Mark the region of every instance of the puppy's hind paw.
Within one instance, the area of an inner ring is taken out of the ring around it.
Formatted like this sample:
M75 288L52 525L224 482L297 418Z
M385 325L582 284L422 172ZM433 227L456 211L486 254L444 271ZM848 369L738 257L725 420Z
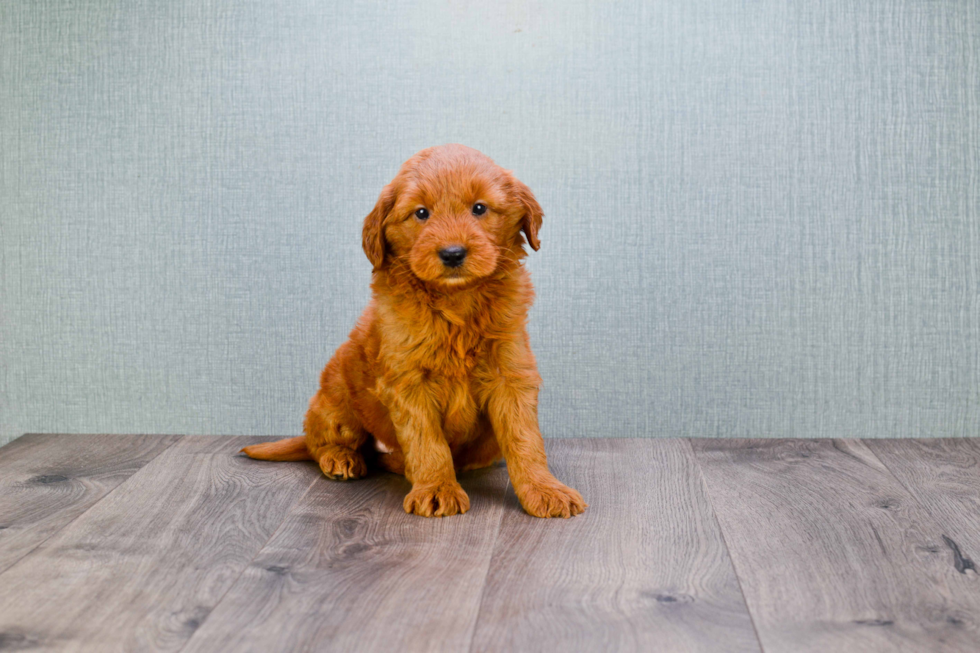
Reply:
M324 475L333 480L352 480L364 476L367 472L367 467L361 452L348 448L335 446L323 447L318 452L318 463Z
M536 517L547 518L556 517L567 518L583 513L588 506L577 491L555 480L546 484L539 484L526 486L517 493L522 506L527 513Z
M469 509L470 505L468 496L459 484L455 482L442 482L442 483L419 486L415 486L405 498L403 505L405 512L427 517L440 517L466 513Z

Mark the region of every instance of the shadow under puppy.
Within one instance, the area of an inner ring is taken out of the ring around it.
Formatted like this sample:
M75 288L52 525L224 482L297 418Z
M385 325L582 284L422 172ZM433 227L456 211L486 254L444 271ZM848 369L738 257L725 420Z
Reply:
M456 479L456 472L486 467L504 458L517 496L527 513L540 517L571 517L587 507L579 493L559 482L548 469L537 417L537 399L540 380L526 329L527 312L533 300L533 287L523 262L525 240L536 251L543 212L529 188L483 154L460 144L425 149L409 159L385 188L363 225L363 249L373 265L372 299L348 338L327 364L305 418L303 437L245 447L246 455L261 460L316 460L326 476L343 481L366 474L365 450L384 469L405 476L413 485L403 504L406 512L430 517L465 513L470 500Z

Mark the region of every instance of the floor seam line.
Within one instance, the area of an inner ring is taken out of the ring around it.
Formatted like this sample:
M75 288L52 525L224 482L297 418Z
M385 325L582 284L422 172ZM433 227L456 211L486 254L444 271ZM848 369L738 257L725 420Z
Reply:
M253 556L242 568L242 569L233 581L214 604L208 613L201 621L199 625L194 632L180 648L175 653L179 653L185 649L193 640L195 636L199 633L213 613L223 601L227 595L237 584L242 576L279 532L298 503L308 495L312 490L314 485L321 479L318 476L313 478L305 491L299 494L297 498L284 513L283 519Z
M723 528L717 514L705 474L699 458L694 448L690 438L683 438L686 442L697 467L705 495L712 512L712 517L717 527L730 563L748 616L761 652L765 653L765 646L760 635L753 613L743 587L736 563Z
M482 608L488 585L489 573L492 567L497 549L497 545L505 516L507 503L506 500L507 492L511 487L511 483L508 470L508 479L504 489L504 504L500 511L500 515L494 535L492 548L488 559L486 571L483 584L477 605L476 617L469 638L469 645L467 649L468 653L472 653L476 634L482 613Z
M63 532L68 528L124 485L130 482L131 479L141 473L144 469L187 436L181 435L169 445L160 450L158 454L154 456L132 474L116 486L111 489L104 495L83 511L39 542L22 556L18 558L5 568L0 571L0 579L6 573L26 558L36 551L48 541Z

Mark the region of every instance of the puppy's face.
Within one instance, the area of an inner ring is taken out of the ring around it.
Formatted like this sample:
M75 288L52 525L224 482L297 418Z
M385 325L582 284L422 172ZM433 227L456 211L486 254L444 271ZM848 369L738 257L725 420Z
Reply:
M496 270L501 257L521 252L524 241L522 230L533 250L539 247L537 234L543 216L539 205L527 187L478 151L459 145L447 145L421 151L406 162L392 182L383 190L375 208L365 220L363 246L376 271L396 259L405 262L416 277L430 284L448 289L488 276Z

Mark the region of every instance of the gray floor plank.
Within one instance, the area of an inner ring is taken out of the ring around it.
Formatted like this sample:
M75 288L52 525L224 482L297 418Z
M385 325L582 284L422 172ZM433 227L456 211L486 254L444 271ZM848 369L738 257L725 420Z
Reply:
M28 434L0 448L0 572L7 569L84 512L178 440L181 436L135 436Z
M504 467L462 475L459 480L470 496L472 509L464 515L440 519L427 519L405 514L401 503L410 486L404 479L386 474L346 483L320 480L290 513L281 528L191 640L185 652L347 650L370 651L465 651L469 644L487 568L502 513L507 477Z
M980 611L980 587L975 574L965 576L954 569L939 526L862 442L845 440L693 440L713 504L765 651L974 651L980 638L976 624Z
M473 646L475 651L759 651L758 643L719 529L707 500L701 477L688 442L681 440L548 440L549 464L560 479L579 490L590 505L586 513L570 520L539 520L522 513L511 491L487 580Z
M312 463L260 464L237 455L238 448L263 438L216 438L187 436L160 455L88 511L0 575L0 642L32 650L179 650L281 523L287 511L321 475Z
M396 646L403 650L758 650L754 625L766 650L973 651L980 638L980 441L974 440L776 441L694 440L648 440L549 440L549 458L558 476L583 492L591 508L574 520L536 520L521 512L502 467L462 478L474 506L465 516L429 521L402 513L406 481L386 474L347 484L328 482L311 463L260 463L235 456L239 447L262 438L115 436L26 436L0 449L0 604L0 648L39 650L383 650Z
M909 439L865 440L866 444L904 486L929 512L943 530L943 542L948 549L947 554L963 574L980 573L980 439Z

